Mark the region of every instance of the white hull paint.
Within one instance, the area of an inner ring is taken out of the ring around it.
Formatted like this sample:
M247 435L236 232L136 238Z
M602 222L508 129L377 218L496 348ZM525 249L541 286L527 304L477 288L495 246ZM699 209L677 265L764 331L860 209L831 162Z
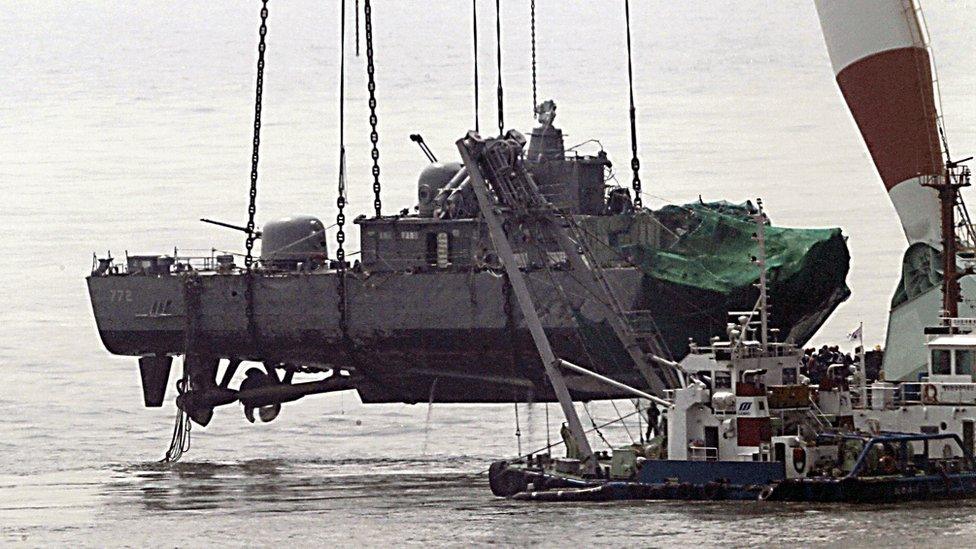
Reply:
M907 239L909 243L923 242L941 250L941 227L940 222L941 214L937 191L929 187L923 187L921 183L931 177L925 176L910 179L897 184L889 190L889 197L901 221Z
M927 371L927 351L924 331L925 327L938 325L942 306L942 296L940 287L934 287L927 292L903 304L891 311L887 330L883 369L886 380L895 382L900 381L917 381L919 374ZM976 276L971 275L960 278L962 295L976 295ZM959 304L960 317L976 317L976 308L969 300Z

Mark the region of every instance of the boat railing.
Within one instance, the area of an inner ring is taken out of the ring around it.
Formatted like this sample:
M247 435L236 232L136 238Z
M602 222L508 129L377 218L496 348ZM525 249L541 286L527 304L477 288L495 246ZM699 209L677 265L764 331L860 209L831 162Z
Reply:
M164 275L188 272L231 272L240 267L235 261L241 254L219 250L215 248L203 249L174 249L172 255L134 255L127 252L120 258L109 256L105 258L93 257L92 274L96 276L127 275ZM256 259L255 264L259 265L260 261Z
M716 447L688 445L688 459L691 461L718 461L718 453L719 449Z
M915 405L919 404L934 405L941 404L945 405L972 404L976 401L976 383L934 382L925 380L916 382L904 382L897 385L885 386L872 385L867 392L867 402L861 402L859 391L852 391L852 403L854 407L878 409L892 409L907 405Z
M210 249L174 249L174 269L178 272L182 270L211 271L217 270L217 264L216 257L218 254L218 250L212 248Z
M727 342L720 342L716 341L709 345L700 345L694 344L690 345L690 352L697 354L715 354L718 359L727 360L734 358L785 357L798 354L796 345L789 343L769 343L764 351L760 342L751 341L735 346Z
M967 328L972 330L976 330L976 318L954 318L956 317L947 319L950 326L957 328Z
M944 474L973 470L973 457L972 450L964 445L959 435L952 433L932 434L880 433L867 439L861 438L863 445L847 478L866 476L883 476L895 474L909 474L915 471L926 474ZM857 440L859 435L842 435L841 440ZM934 451L942 457L932 457ZM922 452L917 452L919 445Z

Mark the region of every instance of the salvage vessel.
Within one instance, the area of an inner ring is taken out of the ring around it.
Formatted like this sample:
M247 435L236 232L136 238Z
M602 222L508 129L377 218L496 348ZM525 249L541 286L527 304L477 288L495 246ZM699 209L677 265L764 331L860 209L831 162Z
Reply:
M768 323L764 221L761 209L756 218L756 239L759 245L760 296L754 310L740 314L726 326L727 339L714 338L708 346L691 345L690 353L679 363L670 365L681 377L681 386L664 391L663 398L621 384L559 358L553 364L630 392L632 397L650 401L649 411L665 410L658 422L656 412L647 416L652 431L660 433L656 438L615 448L611 452L593 452L571 406L561 401L569 425L562 428L566 457L553 457L551 446L537 453L493 463L488 472L490 488L495 495L525 501L601 501L646 499L719 500L755 500L862 503L976 497L976 472L972 443L951 432L861 432L855 424L856 400L849 384L846 369L832 368L817 386L800 374L802 351L792 344L771 341ZM551 370L548 377L555 387L561 380L561 373ZM543 338L538 348L544 362L548 352ZM524 308L531 306L531 297L521 296ZM920 427L908 420L904 425L911 431Z
M971 452L976 444L976 379L974 363L976 348L974 310L968 296L974 295L974 230L960 191L970 185L971 174L965 159L952 159L943 127L934 60L921 10L915 1L859 2L815 2L837 82L900 218L909 244L904 256L902 276L892 299L881 377L870 384L864 372L858 372L852 385L855 425L871 433L885 430L957 435Z

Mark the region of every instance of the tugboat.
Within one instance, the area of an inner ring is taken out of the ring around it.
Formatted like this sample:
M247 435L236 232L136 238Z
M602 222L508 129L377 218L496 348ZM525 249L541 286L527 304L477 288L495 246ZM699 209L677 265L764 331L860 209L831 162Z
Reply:
M955 434L917 434L888 433L872 436L859 434L821 435L821 440L838 445L840 458L835 468L812 472L808 477L788 478L776 483L761 495L763 499L773 501L853 502L862 503L895 502L909 500L955 499L976 496L976 472L971 452ZM947 455L931 458L933 448L937 453L943 448L953 448Z

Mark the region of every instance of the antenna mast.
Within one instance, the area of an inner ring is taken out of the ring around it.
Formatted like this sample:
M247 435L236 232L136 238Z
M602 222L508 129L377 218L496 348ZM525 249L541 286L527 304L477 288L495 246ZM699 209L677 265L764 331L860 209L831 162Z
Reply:
M755 236L758 246L758 255L755 261L759 268L759 281L758 286L760 291L759 306L761 325L761 342L764 348L768 345L768 295L766 259L765 225L767 220L763 210L763 204L761 199L757 197L757 202L758 212L752 217L756 221L757 227Z
M961 164L973 158L969 157L960 161L947 160L943 177L933 177L921 185L935 189L938 193L940 202L943 280L942 288L943 294L943 311L944 321L948 323L949 319L958 317L958 305L961 300L959 281L960 275L957 268L957 241L955 221L955 209L960 199L959 190L970 185L970 168Z

